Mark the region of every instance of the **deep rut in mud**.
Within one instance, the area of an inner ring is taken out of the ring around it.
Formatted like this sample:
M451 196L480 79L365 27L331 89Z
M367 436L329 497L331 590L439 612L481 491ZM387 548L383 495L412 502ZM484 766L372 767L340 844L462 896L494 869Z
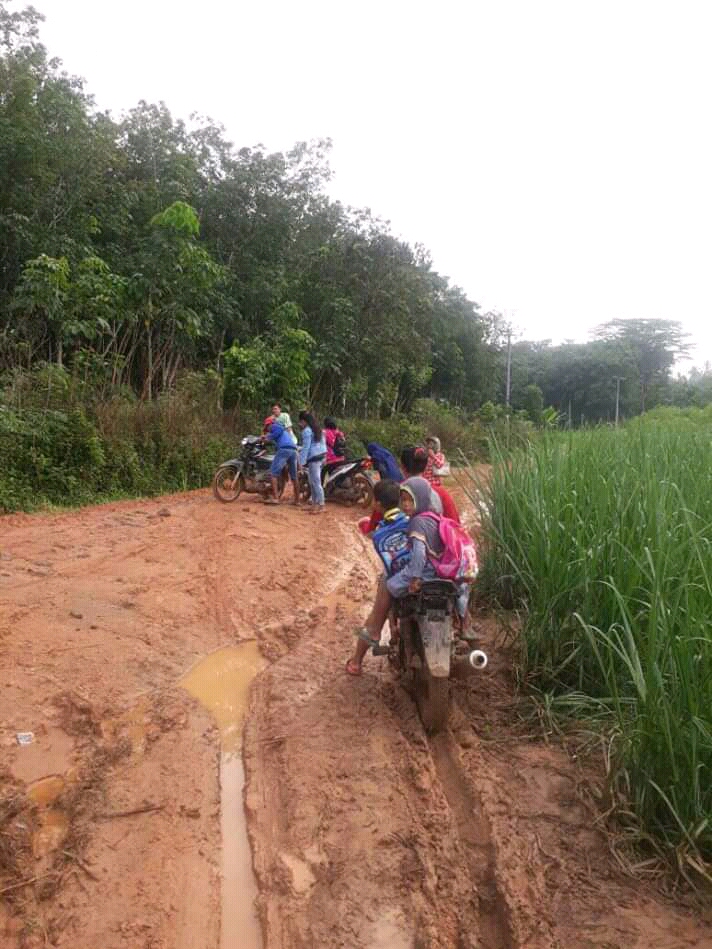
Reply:
M481 802L467 780L459 762L459 751L450 732L432 737L430 744L436 771L455 821L456 830L468 856L468 867L473 889L477 896L477 920L480 936L480 949L517 949L512 938L507 904L500 891L496 877L496 858L488 820L484 814Z

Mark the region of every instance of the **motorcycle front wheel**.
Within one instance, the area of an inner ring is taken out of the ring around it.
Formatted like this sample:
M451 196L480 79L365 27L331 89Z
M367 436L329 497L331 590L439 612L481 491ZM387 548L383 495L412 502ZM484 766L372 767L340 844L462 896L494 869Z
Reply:
M238 498L244 486L243 478L234 465L225 465L218 468L213 479L213 493L216 499L221 502L226 503L234 501Z
M374 488L371 479L366 475L362 473L358 473L354 477L353 481L354 497L355 504L366 509L372 508L374 500Z

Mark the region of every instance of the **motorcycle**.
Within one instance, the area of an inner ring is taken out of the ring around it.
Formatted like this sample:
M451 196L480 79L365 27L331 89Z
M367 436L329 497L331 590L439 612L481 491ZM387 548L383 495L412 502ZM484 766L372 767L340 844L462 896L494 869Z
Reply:
M262 438L255 436L247 436L241 440L242 450L240 456L224 462L217 467L212 484L214 496L220 501L225 503L235 501L242 492L259 494L266 498L271 492L271 464L274 457L274 447L265 444ZM285 468L280 476L278 483L278 497L282 495L288 479L288 473Z
M373 507L373 480L369 473L373 463L370 458L365 457L352 461L343 461L326 464L322 467L322 483L326 500L337 500L367 508ZM307 471L304 467L300 472L299 481L299 495L302 502L309 501L311 494Z
M458 588L452 581L439 579L424 582L419 591L397 600L395 609L399 625L399 635L395 645L377 646L373 648L374 655L388 655L406 689L413 695L425 730L430 734L435 734L447 728L450 695L449 682L457 641L453 633L453 623L456 611ZM482 650L472 650L468 657L469 665L478 670L485 669L489 660Z

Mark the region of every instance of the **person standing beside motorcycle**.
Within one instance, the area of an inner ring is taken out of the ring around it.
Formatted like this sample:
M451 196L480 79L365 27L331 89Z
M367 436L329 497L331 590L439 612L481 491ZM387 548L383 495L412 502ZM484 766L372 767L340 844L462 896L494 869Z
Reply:
M324 432L327 448L327 456L326 461L327 465L345 461L346 441L344 434L338 427L335 420L329 416L324 419Z
M279 421L273 421L269 428L266 438L275 443L276 451L270 470L272 486L272 497L266 499L264 503L279 504L279 479L285 467L287 467L294 492L294 504L299 506L298 463L298 452L297 447L287 429Z
M298 417L299 425L302 431L302 446L299 453L301 466L306 469L308 475L311 497L311 514L318 514L323 513L325 506L325 500L321 477L322 467L327 455L327 445L324 433L313 415L305 411L301 411Z
M287 411L283 411L280 403L276 402L272 405L271 415L266 418L264 424L263 433L267 434L273 421L279 422L288 433L293 443L297 445L297 439L294 433L291 418Z

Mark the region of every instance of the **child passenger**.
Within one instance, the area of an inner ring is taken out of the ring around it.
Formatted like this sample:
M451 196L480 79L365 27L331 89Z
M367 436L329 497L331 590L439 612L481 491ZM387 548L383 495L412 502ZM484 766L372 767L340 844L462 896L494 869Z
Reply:
M433 493L427 481L421 477L410 478L400 485L400 509L409 519L404 527L409 555L401 569L380 579L374 605L364 626L356 632L358 639L354 653L346 664L346 672L354 677L361 674L363 658L369 649L379 644L382 628L392 608L393 600L418 591L425 580L437 579L437 574L430 560L430 554L436 557L444 552L440 538L438 523L435 519L419 516L433 511ZM466 610L466 597L463 603L458 602L458 612ZM378 532L374 533L374 543Z

